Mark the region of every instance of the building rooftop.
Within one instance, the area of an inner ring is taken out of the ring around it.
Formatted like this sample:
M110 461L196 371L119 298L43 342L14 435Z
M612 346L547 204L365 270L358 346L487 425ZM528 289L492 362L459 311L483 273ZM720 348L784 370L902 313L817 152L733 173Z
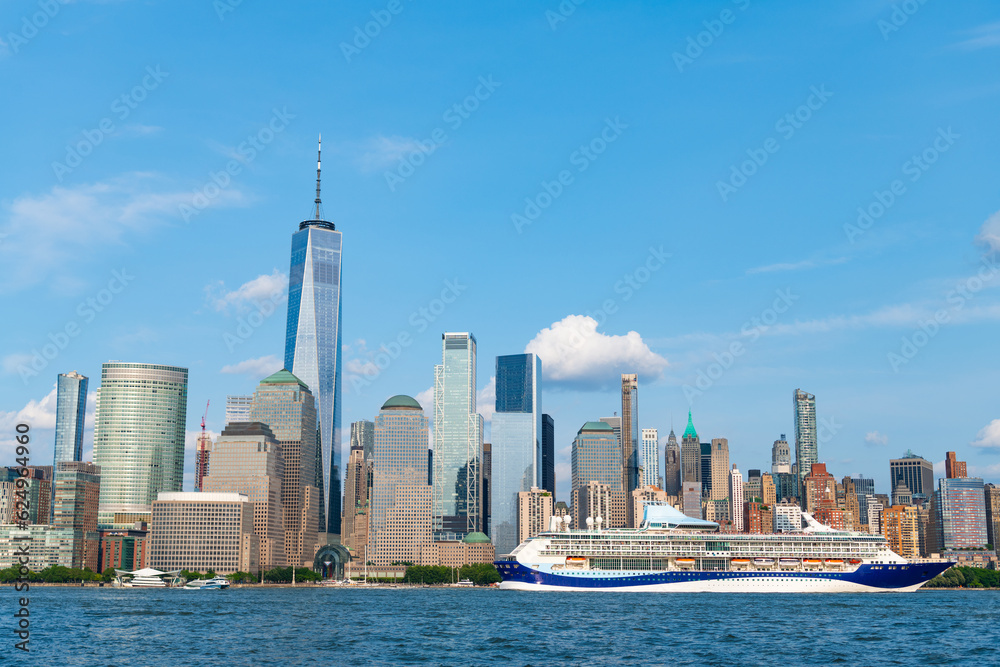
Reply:
M492 540L482 532L472 532L467 535L462 541L469 544L484 543L488 543Z
M386 400L381 409L383 410L392 409L413 409L422 410L422 406L413 398L407 395L397 395Z
M297 384L304 388L308 389L308 386L301 380L286 369L283 369L260 381L263 384Z
M681 438L687 438L692 437L697 439L697 434L693 422L691 411L689 411L687 426Z
M600 431L613 432L613 427L608 423L600 421L595 422L593 421L588 421L581 427L580 431Z

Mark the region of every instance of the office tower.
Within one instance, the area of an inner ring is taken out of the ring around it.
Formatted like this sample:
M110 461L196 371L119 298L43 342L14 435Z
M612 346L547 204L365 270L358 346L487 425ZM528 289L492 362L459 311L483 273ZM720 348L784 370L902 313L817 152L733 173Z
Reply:
M282 500L282 481L285 475L285 463L278 440L268 425L258 422L235 422L227 425L212 447L211 454L211 469L203 482L202 491L208 493L234 493L246 496L253 505L253 531L259 542L259 558L261 570L287 566L285 547L285 512Z
M350 449L361 448L366 458L372 456L374 451L374 422L367 420L360 420L351 423L350 430Z
M517 543L521 544L528 539L549 530L549 525L553 510L553 502L554 498L551 492L537 487L534 487L528 491L518 492L517 497L518 512L517 517ZM495 552L499 554L505 553L498 550Z
M919 538L917 514L917 508L909 505L895 505L884 510L882 515L884 535L890 549L900 556L910 559L919 557Z
M541 383L541 362L535 354L522 354L496 357L496 392L495 409L491 424L491 463L492 467L490 508L491 514L491 538L498 554L509 554L518 544L518 494L539 486L541 475L542 440Z
M374 465L374 430L372 430L372 449L370 455L361 444L351 446L344 478L344 506L342 524L342 544L350 550L353 556L364 558L365 548L368 543L368 530L371 488ZM374 422L362 422L371 423L374 428Z
M148 518L152 503L160 492L179 492L182 488L183 482L188 370L184 368L150 364L109 362L102 365L101 385L97 392L94 450L94 463L101 468L99 525L110 528L120 523L123 528L131 527L139 514ZM116 522L114 514L119 514L122 521Z
M700 465L702 490L705 498L710 498L711 496L713 478L711 465L712 461L712 447L711 443L702 442L700 445Z
M858 515L857 522L862 526L866 526L869 524L868 511L868 497L874 497L875 492L874 485L874 480L870 478L859 477L851 479L858 505Z
M747 479L744 489L745 500L749 501L762 498L762 482L761 471L758 469L749 469Z
M796 503L780 502L774 505L774 533L793 532L799 532L802 528L801 507Z
M724 438L712 439L710 446L709 465L711 473L711 486L709 490L709 497L713 500L723 500L728 498L732 499L742 507L742 498L733 498L730 494L730 470L728 440ZM742 494L742 483L740 489Z
M841 507L845 512L845 518L848 530L860 530L860 505L855 485L853 481L849 476L845 476L842 480L841 484L843 489L843 502Z
M432 493L427 481L428 420L418 402L409 396L398 395L386 400L374 421L374 463L370 504L371 510L368 540L368 554L366 558L378 566L387 566L395 562L420 562L420 550L432 543ZM435 466L439 457L435 456Z
M642 429L642 482L641 486L659 486L659 461L658 430L654 428L650 429Z
M622 422L621 417L618 417L616 412L616 416L600 418L600 421L608 424L611 426L616 438L617 438L620 446L621 446L621 440Z
M625 527L627 521L626 512L626 501L624 492L619 487L622 481L619 477L615 482L608 484L593 480L573 490L573 502L574 522L579 529L618 528ZM619 453L618 460L622 461ZM591 523L586 522L589 517Z
M239 572L258 572L260 567L258 559L259 539L254 532L254 505L247 496L235 493L171 493L159 493L158 499L152 503L152 515L150 527L149 567L163 571L184 569L202 572L213 570L218 576Z
M577 489L592 480L605 484L614 489L621 490L621 460L618 440L609 424L601 420L600 422L587 422L580 428L572 445L571 454L571 489Z
M772 473L791 473L791 453L789 445L785 437L785 434L781 434L781 438L773 442L772 451Z
M800 479L804 479L810 472L812 464L818 462L818 450L815 405L815 396L796 388L793 394L793 400L795 431L795 459Z
M743 533L744 527L744 503L743 498L744 494L742 474L734 463L729 474L728 485L728 494L730 513L729 517L735 530ZM725 457L728 461L728 450Z
M764 472L761 476L761 497L764 504L769 506L775 504L777 501L777 493L773 475Z
M867 518L868 516L867 531L871 534L882 534L882 518L883 510L887 506L874 496L866 496Z
M967 467L966 462L957 460L956 452L946 452L945 466L946 474L946 478L963 478L967 477Z
M542 469L541 488L548 491L555 496L555 475L554 420L549 414L542 414Z
M672 429L671 428L665 448L664 457L664 489L667 494L674 497L680 497L681 493L681 453L680 446Z
M82 444L87 400L88 378L76 372L76 370L66 374L59 374L57 381L57 394L54 457L54 466L62 461L82 461Z
M492 510L490 502L492 485L492 443L483 443L482 450L482 457L480 465L480 474L481 480L480 487L482 514L482 518L483 534L490 535L492 523L491 522ZM432 464L429 458L429 466ZM429 486L433 480L429 480Z
M319 529L319 493L316 484L317 443L316 412L314 397L307 384L284 368L260 382L251 406L251 421L267 425L277 441L284 464L284 473L281 484L281 500L284 511L284 546L286 566L311 566Z
M890 488L894 490L901 480L912 494L913 503L924 503L934 491L933 463L915 454L909 449L901 459L890 459Z
M682 435L681 450L682 482L692 482L701 483L701 444L694 426L690 409L689 411L687 427Z
M28 524L45 525L51 523L53 490L53 466L30 466L25 468L0 468L0 524Z
M639 486L638 467L639 469L640 430L638 424L638 383L636 374L621 374L621 396L622 404L621 433L623 477L622 488L626 495L627 513L627 520L631 520L633 513L631 492Z
M987 543L991 545L994 550L1000 549L1000 518L1000 487L993 484L986 484L984 487L984 494L987 534Z
M811 471L804 480L802 506L804 510L811 513L823 507L836 508L836 479L827 471L825 463L814 463L811 467Z
M227 395L225 419L226 425L236 422L250 422L250 411L253 399L253 395Z
M938 479L939 486L935 497L939 511L941 550L948 550L984 547L987 542L987 532L984 485L981 478L962 477Z
M55 467L55 484L53 514L53 526L71 529L73 533L73 546L72 567L81 569L86 567L98 572L99 537L97 531L101 473L100 467L91 463L76 461L58 461Z
M433 504L433 528L436 538L444 539L450 536L460 536L481 530L480 474L478 469L483 440L483 419L476 411L476 339L471 333L444 333L442 337L442 364L435 366L434 407ZM495 437L492 442L494 453L499 448Z
M790 472L788 473L773 473L772 475L774 482L777 501L798 502L800 495L801 487L797 473Z
M320 207L320 163L318 158L314 219L300 222L298 231L292 235L284 366L305 383L314 398L319 430L318 443L322 461L318 475L321 481L320 491L323 499L321 532L340 534L341 484L339 469L341 440L342 386L341 328L342 310L341 277L342 235L332 222L322 219Z
M702 519L702 510L701 501L702 491L700 482L694 482L684 481L682 484L682 495L681 500L683 513L690 518Z

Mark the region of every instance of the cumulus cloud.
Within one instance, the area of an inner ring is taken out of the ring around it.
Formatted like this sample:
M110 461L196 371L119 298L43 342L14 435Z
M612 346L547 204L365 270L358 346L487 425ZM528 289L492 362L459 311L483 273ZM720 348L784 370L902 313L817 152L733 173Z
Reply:
M668 364L665 358L653 352L637 332L631 331L624 335L608 335L597 331L598 322L592 317L580 315L570 315L540 331L525 347L525 353L535 353L542 360L543 372L547 382L583 389L598 389L619 384L621 372L638 373L643 379L654 380L660 378Z
M980 430L977 434L976 439L971 444L973 447L1000 450L1000 419L996 419Z
M264 378L282 369L283 367L283 361L274 355L268 355L257 358L249 359L231 365L227 365L222 368L220 372L226 374L245 374L257 378Z
M56 389L54 385L52 389L46 396L38 400L32 399L22 408L18 410L4 411L0 410L0 456L7 460L11 459L17 443L15 439L16 432L15 427L19 424L27 424L30 428L29 435L34 443L50 441L50 436L39 437L38 431L50 431L54 429L56 413ZM36 464L42 465L41 459L45 457L37 446L32 446L32 456ZM48 450L51 458L51 443Z
M263 274L243 284L235 290L227 290L223 281L205 287L205 291L208 302L217 312L245 312L254 308L259 308L262 303L278 304L286 295L288 286L288 276L276 268L269 274Z
M985 246L995 252L1000 250L1000 212L996 212L984 222L976 239L977 242Z
M150 234L152 230L179 216L178 208L181 203L190 204L191 191L168 191L154 175L143 173L130 173L102 182L72 186L57 185L42 194L26 194L16 198L0 212L0 234L5 237L0 247L0 291L14 291L42 282L61 289L68 285L80 289L76 271L97 256L100 250L114 246L125 246ZM238 195L238 191L230 188L212 204L225 204Z
M889 439L887 435L883 434L876 430L867 432L864 439L866 443L879 446L887 445Z
M495 411L496 393L496 377L492 376L486 386L477 393L477 411L483 416L485 421L490 421Z
M371 139L363 146L359 161L361 169L366 172L376 171L394 165L407 155L414 152L423 152L418 140L410 137L394 136L385 136L379 135Z

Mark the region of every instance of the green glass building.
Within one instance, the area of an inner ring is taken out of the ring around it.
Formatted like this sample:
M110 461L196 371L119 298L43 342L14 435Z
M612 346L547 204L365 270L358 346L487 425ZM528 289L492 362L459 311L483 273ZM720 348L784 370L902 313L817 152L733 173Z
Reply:
M183 482L188 372L186 368L152 364L114 362L102 364L101 385L97 392L94 444L94 463L101 468L98 525L103 528L130 528L136 514L148 514L158 493L181 491ZM123 515L119 526L115 525L115 514Z

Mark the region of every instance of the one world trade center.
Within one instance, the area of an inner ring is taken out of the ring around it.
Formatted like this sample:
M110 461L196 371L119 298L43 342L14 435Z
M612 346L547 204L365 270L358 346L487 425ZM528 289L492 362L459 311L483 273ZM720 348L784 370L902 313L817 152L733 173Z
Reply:
M320 530L329 533L340 534L340 506L341 486L339 469L341 434L341 395L342 391L341 328L342 305L341 294L341 250L342 236L333 223L322 219L320 207L320 160L318 154L315 211L313 219L302 221L292 238L289 280L289 293L284 366L307 385L314 395L318 421L320 450L322 459L316 484L323 494L320 510Z

